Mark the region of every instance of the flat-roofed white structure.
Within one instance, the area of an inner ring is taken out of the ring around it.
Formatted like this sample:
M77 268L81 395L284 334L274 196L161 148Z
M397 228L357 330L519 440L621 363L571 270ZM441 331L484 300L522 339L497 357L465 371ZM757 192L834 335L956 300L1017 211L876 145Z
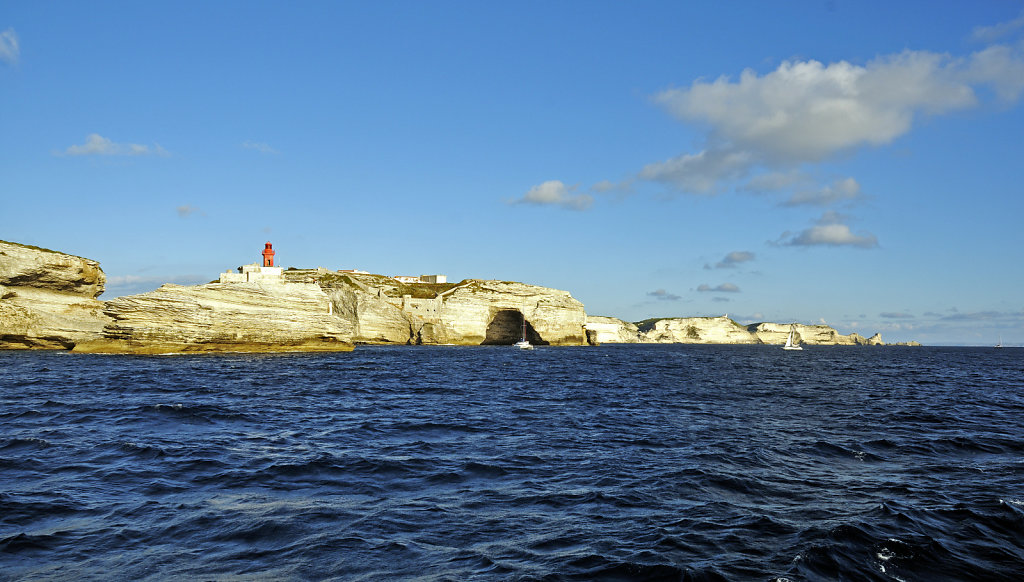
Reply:
M261 266L258 262L238 267L237 272L233 272L229 270L220 274L220 283L279 282L283 282L283 269L280 267L273 267Z

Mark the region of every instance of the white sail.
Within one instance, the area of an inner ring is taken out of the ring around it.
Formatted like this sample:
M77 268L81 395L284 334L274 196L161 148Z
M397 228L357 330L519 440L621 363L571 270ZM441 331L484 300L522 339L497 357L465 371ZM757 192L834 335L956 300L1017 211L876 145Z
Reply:
M788 335L786 343L783 347L783 349L788 350L802 350L802 347L794 342L795 332L795 324L793 324Z

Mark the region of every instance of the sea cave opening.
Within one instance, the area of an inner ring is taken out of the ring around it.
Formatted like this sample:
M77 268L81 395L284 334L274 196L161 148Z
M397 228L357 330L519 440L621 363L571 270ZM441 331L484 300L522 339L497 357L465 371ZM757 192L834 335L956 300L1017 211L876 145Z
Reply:
M503 309L496 313L487 327L485 338L481 345L513 345L523 337L525 332L525 339L534 345L548 345L519 310L511 309Z

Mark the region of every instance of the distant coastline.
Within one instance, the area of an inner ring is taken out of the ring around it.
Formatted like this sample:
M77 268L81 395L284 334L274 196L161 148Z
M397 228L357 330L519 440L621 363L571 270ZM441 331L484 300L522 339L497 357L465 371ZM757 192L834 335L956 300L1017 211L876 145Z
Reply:
M347 351L358 345L510 345L523 338L535 345L580 346L616 343L782 344L791 330L802 345L885 346L880 335L841 334L831 326L765 322L743 325L725 316L658 318L632 323L611 317L591 316L570 292L517 282L471 279L449 284L444 275L392 277L351 270L275 268L269 241L263 251L263 260L222 274L218 280L203 285L183 286L166 284L154 291L99 301L107 280L98 261L30 245L0 241L0 349L71 349L81 352L141 354L246 351Z

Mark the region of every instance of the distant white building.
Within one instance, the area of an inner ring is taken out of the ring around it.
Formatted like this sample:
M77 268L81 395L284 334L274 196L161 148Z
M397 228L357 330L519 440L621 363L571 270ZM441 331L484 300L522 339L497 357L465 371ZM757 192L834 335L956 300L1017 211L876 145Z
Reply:
M412 284L423 283L447 283L447 279L446 275L439 274L437 275L420 275L419 277L411 276L400 276L402 275L391 277L394 279L402 283Z

